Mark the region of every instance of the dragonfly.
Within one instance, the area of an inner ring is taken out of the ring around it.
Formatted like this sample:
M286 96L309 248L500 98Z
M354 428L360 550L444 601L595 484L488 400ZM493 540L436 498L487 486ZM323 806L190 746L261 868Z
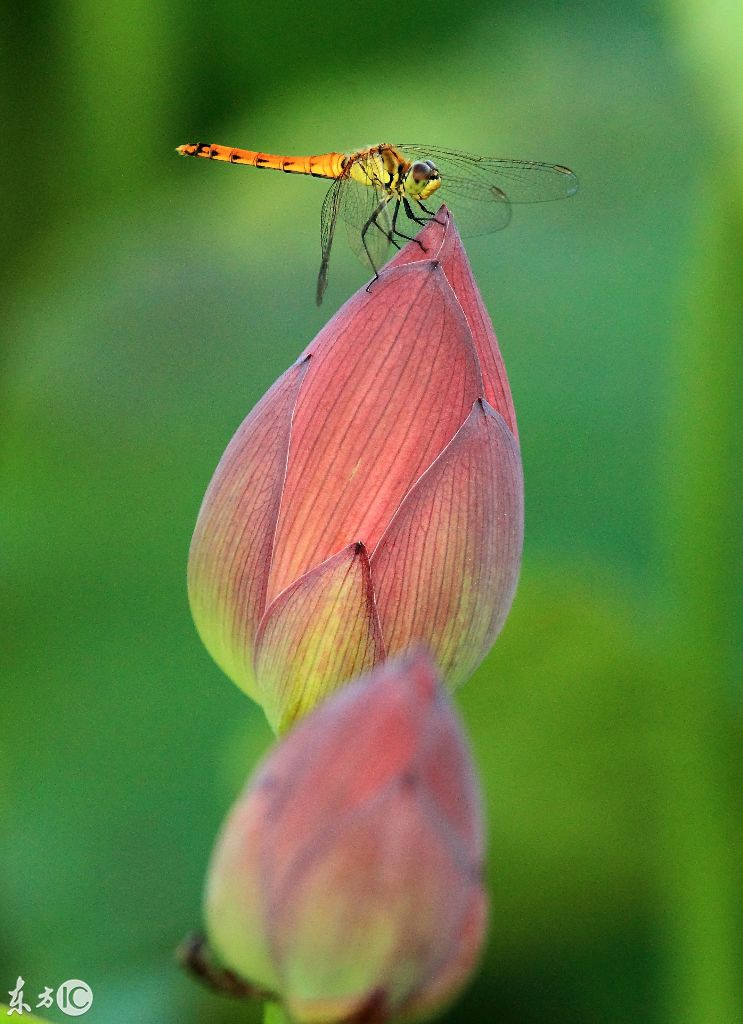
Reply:
M351 248L377 279L390 245L399 249L403 241L419 241L407 232L416 231L437 216L430 204L433 197L445 199L463 236L479 235L505 228L511 219L512 204L554 200L574 195L579 185L576 175L566 166L535 161L487 157L428 145L384 143L346 153L334 152L305 156L288 156L204 143L179 145L178 154L332 180L321 209L321 260L315 299L320 306L327 286L330 254L339 220L344 220Z

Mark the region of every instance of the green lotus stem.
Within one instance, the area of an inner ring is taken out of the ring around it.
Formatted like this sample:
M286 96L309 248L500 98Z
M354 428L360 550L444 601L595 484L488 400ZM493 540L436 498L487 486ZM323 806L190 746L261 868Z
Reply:
M737 591L735 536L731 510L736 508L738 414L734 384L740 373L740 326L743 321L743 288L739 269L743 262L743 204L739 184L743 175L743 74L738 45L743 33L743 6L716 1L669 0L669 11L688 65L695 73L717 143L707 162L716 171L704 182L697 238L693 240L685 286L687 299L682 328L678 332L676 375L681 385L669 427L669 517L665 527L674 593L679 594L676 672L665 698L670 711L664 760L667 770L662 796L666 825L664 873L670 930L670 1003L666 1018L692 1024L743 1019L737 915L735 845L728 823L735 820L728 771L736 753L725 726L731 718L732 642Z
M743 1020L738 959L736 866L729 822L734 820L728 774L735 752L726 728L731 716L732 669L726 639L735 635L735 623L729 621L738 583L734 576L732 523L725 522L733 501L734 437L737 427L732 385L739 357L739 323L743 321L743 293L733 271L731 252L738 248L738 266L743 258L743 219L735 215L720 186L708 212L709 220L693 253L700 262L689 283L689 307L684 329L679 333L678 374L682 381L694 381L677 400L669 433L677 441L669 446L673 461L666 530L674 593L682 595L678 609L674 676L665 695L670 711L664 727L669 747L664 751L666 774L662 795L666 825L664 874L671 929L671 1003L669 1019L701 1024L714 1020Z

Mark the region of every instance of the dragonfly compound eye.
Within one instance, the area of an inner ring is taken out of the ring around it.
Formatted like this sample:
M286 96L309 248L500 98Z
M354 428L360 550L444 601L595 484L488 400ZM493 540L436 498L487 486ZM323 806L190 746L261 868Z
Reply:
M417 184L438 178L438 172L436 166L430 161L420 161L413 164L411 168L411 172L414 182Z

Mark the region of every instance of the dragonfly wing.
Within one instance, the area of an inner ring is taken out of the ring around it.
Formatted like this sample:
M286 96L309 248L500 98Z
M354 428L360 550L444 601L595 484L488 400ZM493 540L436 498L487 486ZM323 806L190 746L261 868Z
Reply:
M349 177L344 183L341 205L341 213L346 225L349 243L353 251L364 265L376 271L382 266L387 257L392 229L392 203L385 201L386 193L379 184L364 185Z
M458 178L448 175L442 181L441 188L425 204L426 208L434 212L441 202L446 203L455 218L458 228L462 235L469 237L490 233L504 228L510 223L512 208L504 192L497 187L468 179Z
M327 284L329 260L343 194L344 177L334 180L324 199L321 211L321 264L318 278L316 296L317 306L321 305Z
M486 157L436 147L417 144L400 144L399 149L408 160L432 160L441 172L442 190L446 185L448 177L475 182L501 190L510 203L521 203L550 201L574 195L578 188L577 176L569 169L560 165L533 161Z

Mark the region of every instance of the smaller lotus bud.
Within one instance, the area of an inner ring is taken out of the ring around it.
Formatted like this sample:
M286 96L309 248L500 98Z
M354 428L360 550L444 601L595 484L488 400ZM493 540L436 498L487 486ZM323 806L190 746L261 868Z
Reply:
M293 1021L304 1024L422 1019L444 1007L464 984L475 964L485 931L487 902L482 880L483 841L478 790L471 758L455 713L429 654L422 647L380 666L330 698L291 731L259 769L228 818L214 852L206 889L206 920L211 945L226 967L261 989L275 992Z

